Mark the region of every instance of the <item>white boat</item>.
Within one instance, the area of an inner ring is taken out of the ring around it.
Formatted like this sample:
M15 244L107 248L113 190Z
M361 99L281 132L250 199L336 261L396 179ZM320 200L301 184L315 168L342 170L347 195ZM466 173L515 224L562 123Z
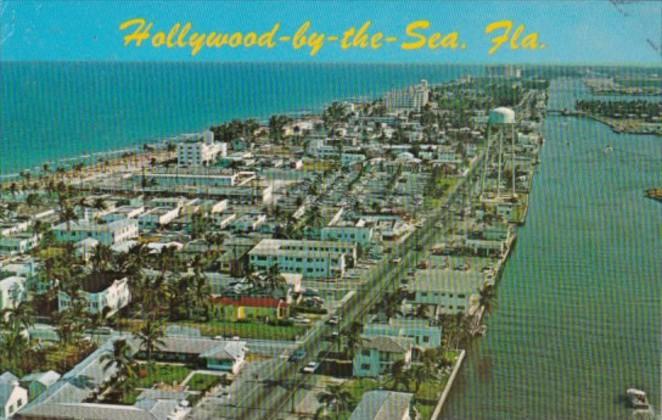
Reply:
M637 409L646 409L651 408L646 394L644 391L634 388L629 388L626 392L628 398L632 408Z

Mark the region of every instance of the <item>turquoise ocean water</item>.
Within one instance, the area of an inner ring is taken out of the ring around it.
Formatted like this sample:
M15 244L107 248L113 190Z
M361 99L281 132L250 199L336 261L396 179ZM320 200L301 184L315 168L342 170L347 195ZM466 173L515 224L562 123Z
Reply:
M410 65L270 64L173 63L2 63L0 73L0 174L9 174L52 160L135 145L205 129L211 125L235 118L267 118L270 114L317 110L334 100L363 96L377 96L390 89L404 87L426 78L431 82L447 81L468 73L481 74L481 67Z

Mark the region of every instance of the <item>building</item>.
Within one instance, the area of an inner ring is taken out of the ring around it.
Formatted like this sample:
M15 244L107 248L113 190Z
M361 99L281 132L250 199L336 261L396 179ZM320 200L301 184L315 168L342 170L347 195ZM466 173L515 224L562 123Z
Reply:
M157 207L143 214L138 218L138 222L140 231L151 231L161 227L166 226L175 220L180 215L180 208L178 207L173 208L165 207Z
M162 339L164 344L153 351L152 358L159 361L188 363L204 368L229 372L237 374L243 366L247 350L245 341L226 341L208 338L204 338L177 336L167 336ZM139 359L147 356L140 349L136 354ZM133 347L139 348L139 344L135 339L131 339Z
M320 230L320 239L324 241L340 241L361 244L359 245L366 246L373 240L373 230L371 227L367 226L365 220L361 219L355 223L346 223L342 222L324 227Z
M16 376L9 372L5 372L0 377L0 419L8 419L14 415L28 403L28 391L21 386Z
M429 101L430 90L426 80L421 80L420 84L401 90L395 90L387 93L384 98L384 105L388 111L405 110L411 110L420 111Z
M366 337L362 336L364 340L361 345L360 349L355 355L353 361L353 376L358 377L378 377L391 372L392 365L397 361L403 360L407 367L411 361L411 357L413 344L413 340L405 337L398 337L380 336Z
M53 370L45 372L37 372L24 376L20 381L21 385L28 390L29 399L31 400L39 396L60 379L61 375Z
M338 276L343 276L349 259L355 262L357 257L355 244L346 242L334 241L281 240L271 239L263 239L249 253L249 266L256 270L266 270L276 264L281 272L300 273L305 278L332 278Z
M23 254L28 252L38 245L39 241L39 237L29 232L20 232L22 233L17 233L10 236L0 236L0 256L10 256Z
M363 335L369 337L379 336L402 337L407 337L412 339L414 344L418 347L425 348L437 348L441 345L442 335L442 328L439 326L431 326L429 320L417 319L413 319L391 318L387 323L369 323L364 326Z
M435 269L417 270L411 289L415 294L413 305L428 305L435 309L436 314L446 314L469 313L477 302L479 292L484 282L483 274L479 272Z
M208 166L212 164L219 156L223 157L227 156L227 143L214 143L214 134L210 131L204 131L202 139L189 140L179 143L177 149L177 153L178 165L184 167L191 167Z
M289 306L285 300L276 298L269 296L242 296L237 298L227 297L213 297L210 299L212 306L212 316L220 320L228 320L237 321L251 319L263 319L268 318L272 320L277 319L287 319L289 316Z
M364 393L359 403L348 420L412 420L410 413L413 394L382 390L375 390Z
M87 301L89 312L93 314L101 313L106 307L109 311L108 315L111 315L127 305L131 301L131 296L127 277L122 277L121 273L107 272L92 273L86 277L81 283L80 297ZM64 310L69 307L71 299L64 291L59 291L58 296L58 307L60 311Z
M0 310L12 308L16 307L19 303L25 299L26 293L26 280L24 277L16 276L11 276L0 280Z
M62 223L54 227L53 230L56 240L63 242L77 242L87 238L92 238L107 246L118 244L131 239L137 238L139 234L138 221L134 219L126 219L118 220L108 223L94 223L83 219L78 221L72 221L69 223Z

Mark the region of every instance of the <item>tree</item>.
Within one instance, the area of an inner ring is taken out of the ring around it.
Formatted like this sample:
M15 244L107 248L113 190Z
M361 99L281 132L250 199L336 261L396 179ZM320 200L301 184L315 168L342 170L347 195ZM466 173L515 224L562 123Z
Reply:
M424 304L421 304L416 307L415 317L416 316L417 318L428 319L429 315L429 309L428 305Z
M269 135L271 139L274 143L279 143L283 139L284 135L284 126L290 122L290 120L287 116L281 115L274 115L270 117L268 124L269 128Z
M391 370L390 374L393 381L393 388L396 392L400 385L404 385L404 388L407 392L409 388L409 380L408 373L406 369L406 363L404 359L399 359L394 362L391 366Z
M345 341L345 349L348 359L353 359L356 353L362 344L363 342L361 335L363 328L362 324L358 321L354 321L343 331L342 335Z
M100 243L98 243L94 249L91 259L92 267L94 272L101 272L106 271L111 268L111 263L113 256L111 248L107 245Z
M428 366L424 364L420 364L412 367L409 372L409 376L414 383L415 388L414 393L418 393L421 385L429 378L434 375L432 369Z
M34 311L30 303L22 301L13 307L6 308L0 311L0 324L4 323L9 330L21 331L29 328L34 325Z
M166 345L163 339L165 333L162 322L149 319L147 319L143 324L140 330L136 333L134 335L140 343L140 349L145 351L146 358L150 369L152 364L152 357L153 351Z
M60 208L59 215L60 213L60 221L66 223L67 231L71 231L71 221L76 220L77 216L74 210L68 203L64 203L64 206Z
M127 341L128 340L122 338L114 341L112 352L102 354L99 360L104 372L106 372L115 368L116 376L120 381L120 389L124 395L129 388L130 388L132 380L136 374L136 363L133 356L133 351Z
M326 417L321 417L316 415L316 418L329 418L328 413L334 410L336 418L340 418L341 412L349 410L353 403L353 398L350 392L346 390L342 384L329 384L325 390L317 394L317 399L324 410L320 411L320 415L326 415Z

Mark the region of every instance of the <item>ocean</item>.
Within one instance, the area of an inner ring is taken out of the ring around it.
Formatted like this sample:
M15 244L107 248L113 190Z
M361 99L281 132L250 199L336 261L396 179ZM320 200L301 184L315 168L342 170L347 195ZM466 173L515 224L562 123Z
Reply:
M198 132L217 124L236 118L266 118L275 113L293 113L319 110L334 100L378 96L391 89L409 86L424 78L435 84L471 73L477 76L485 72L483 67L417 65L297 64L160 63L42 62L32 63L2 62L0 74L0 173L5 175L40 166L44 162L136 146L166 139L185 133Z

